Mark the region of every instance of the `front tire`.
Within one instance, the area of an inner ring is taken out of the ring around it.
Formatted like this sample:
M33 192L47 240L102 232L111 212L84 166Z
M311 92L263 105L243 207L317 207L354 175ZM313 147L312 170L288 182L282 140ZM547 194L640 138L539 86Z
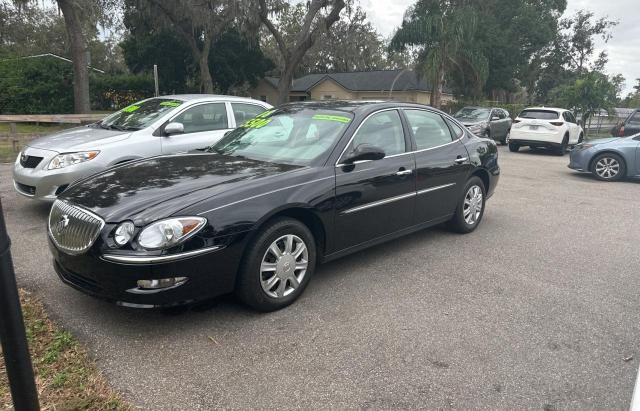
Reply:
M486 189L482 181L479 177L475 176L468 180L464 188L462 197L459 201L453 218L450 221L450 227L456 232L465 234L472 232L477 228L481 221L484 213L486 197Z
M508 146L510 151L513 152L518 152L520 147L519 145L515 143L509 142Z
M256 310L266 312L278 310L291 304L300 296L308 284L315 270L316 256L316 247L314 237L308 228L298 220L287 218L281 218L273 221L259 231L249 247L239 272L236 293L240 300Z
M591 168L592 174L598 179L602 181L617 181L623 178L626 174L626 165L623 159L619 155L612 153L604 153L594 158Z

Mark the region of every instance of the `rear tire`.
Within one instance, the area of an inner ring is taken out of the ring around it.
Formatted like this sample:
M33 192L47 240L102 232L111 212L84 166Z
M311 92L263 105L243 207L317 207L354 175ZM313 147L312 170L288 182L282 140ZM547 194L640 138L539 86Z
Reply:
M560 156L564 156L567 151L568 145L569 136L567 135L565 135L560 146L557 150L557 154Z
M467 182L463 190L463 194L456 207L455 213L453 217L449 222L449 226L453 231L464 234L472 232L477 228L481 221L484 213L486 197L486 190L482 181L479 177L473 176Z
M273 221L260 230L246 252L238 274L236 294L242 302L259 311L268 312L283 308L294 302L302 293L308 284L315 270L316 256L316 249L315 240L310 230L298 220L287 218L280 218Z
M513 152L518 152L520 147L518 144L509 142L508 146L510 151Z
M612 153L604 153L595 157L592 162L591 169L592 174L598 179L602 181L617 181L626 176L626 165L623 159L619 155Z
M509 145L510 141L510 131L509 129L503 141L503 145Z

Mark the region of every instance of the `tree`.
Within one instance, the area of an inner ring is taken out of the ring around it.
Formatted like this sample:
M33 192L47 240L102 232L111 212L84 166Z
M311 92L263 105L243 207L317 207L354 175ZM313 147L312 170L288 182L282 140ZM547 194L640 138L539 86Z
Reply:
M280 0L269 1L265 0L257 0L259 18L274 38L281 56L282 70L278 85L278 104L287 103L292 81L296 70L307 52L315 43L322 34L327 32L340 17L340 13L346 4L344 0L311 0L307 2L307 9L299 29L291 42L285 41L284 32L277 19L278 15L292 6L288 3Z
M173 1L157 0L127 0L128 7L136 7L142 11L146 17L152 20L159 25L174 31L180 35L187 45L189 50L198 66L199 70L201 88L204 93L213 93L214 84L209 67L209 58L212 44L242 13L248 11L244 9L244 2L231 0L177 0Z
M472 73L474 84L484 85L487 76L488 64L486 59L474 46L474 37L477 31L477 18L474 10L466 0L419 0L416 4L407 10L401 26L395 34L391 43L391 48L401 50L408 46L418 46L419 50L417 69L429 79L433 87L430 100L430 104L435 107L440 107L442 91L447 73L456 70L466 69Z
M74 112L79 113L86 113L90 112L89 66L90 62L89 41L90 33L94 33L98 22L105 24L112 22L114 14L113 9L117 7L117 0L56 0L56 4L63 15L73 67ZM19 6L29 5L33 0L12 0Z
M595 47L595 38L600 36L606 43L611 37L611 29L617 25L618 21L609 20L604 17L594 20L594 13L586 10L580 10L572 17L561 20L561 28L564 32L562 37L571 62L571 67L580 72L585 69L594 53Z

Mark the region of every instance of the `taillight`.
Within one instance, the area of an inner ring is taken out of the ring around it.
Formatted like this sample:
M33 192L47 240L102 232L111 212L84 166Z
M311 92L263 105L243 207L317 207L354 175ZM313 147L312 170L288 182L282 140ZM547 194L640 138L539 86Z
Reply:
M550 124L556 126L560 126L564 125L564 122L550 122Z
M618 136L620 137L624 137L624 134L625 130L624 126L621 126L619 129Z

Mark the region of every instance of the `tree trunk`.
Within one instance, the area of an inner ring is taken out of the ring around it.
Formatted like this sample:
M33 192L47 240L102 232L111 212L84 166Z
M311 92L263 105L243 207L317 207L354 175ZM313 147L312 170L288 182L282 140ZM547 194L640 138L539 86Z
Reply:
M441 105L441 99L443 87L444 79L444 71L441 67L436 74L433 81L432 92L430 98L430 105L435 108L440 109Z
M81 10L75 7L71 1L67 0L56 0L64 18L66 31L69 38L73 64L73 80L74 102L74 109L75 113L82 114L90 113L89 63L89 53L87 41L82 29L82 25Z
M200 53L199 60L199 65L201 82L201 86L203 93L212 94L214 90L213 85L213 81L210 72L208 62L208 53Z
M289 63L285 63L285 68L282 73L278 85L278 101L277 105L283 104L289 102L289 96L295 70L295 66Z

